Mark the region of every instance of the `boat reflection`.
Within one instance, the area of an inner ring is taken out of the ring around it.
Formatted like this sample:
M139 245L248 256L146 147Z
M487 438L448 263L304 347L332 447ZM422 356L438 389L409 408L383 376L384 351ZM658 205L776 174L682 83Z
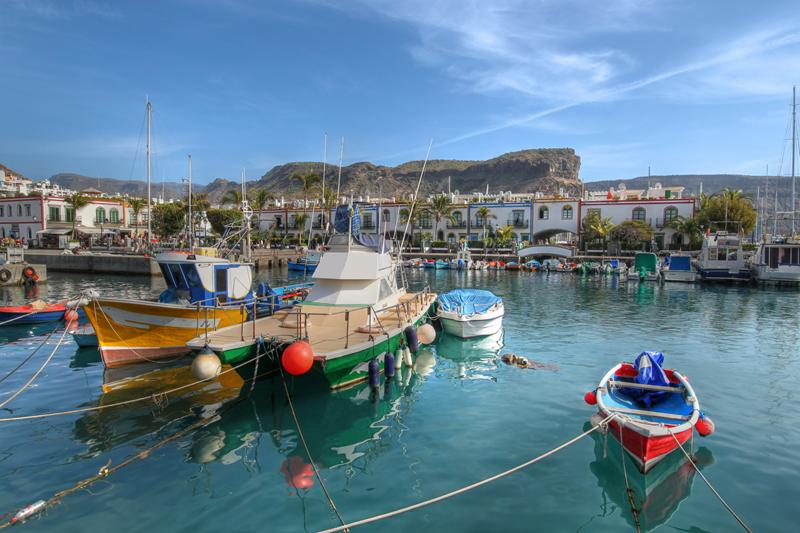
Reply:
M594 441L595 460L590 465L590 469L596 477L604 495L620 508L623 517L635 528L635 520L628 501L622 461L625 460L628 482L633 492L639 520L642 531L650 531L667 522L678 508L681 502L689 497L696 472L686 456L678 451L671 454L657 465L646 475L641 473L627 454L622 455L619 443L614 439L595 431L591 436ZM714 459L710 450L703 446L690 455L700 469L713 464ZM587 422L586 430L590 427Z
M440 331L435 347L436 355L455 363L455 377L462 379L496 379L488 374L497 368L497 358L504 345L503 340L503 329L490 336L462 339Z
M115 447L163 429L168 425L199 416L212 416L221 406L239 395L243 382L236 372L225 372L215 380L194 385L183 390L168 398L162 395L163 391L194 383L196 379L192 375L186 359L177 364L146 363L103 370L102 394L93 404L102 407L144 397L151 397L140 402L110 407L86 413L75 422L74 435L76 440L85 444L87 449L83 456L90 457L98 455ZM98 357L86 348L87 356Z
M352 466L348 471L360 471L386 446L380 442L385 432L401 433L402 419L413 403L405 401L424 380L410 368L404 367L393 379L384 381L378 391L373 391L367 383L362 383L340 390L305 390L292 393L293 403L313 459L320 469L332 469L345 466ZM258 383L250 397L223 415L220 421L194 434L187 460L203 464L217 461L225 465L242 462L246 469L255 464L262 435L268 435L272 445L285 458L279 469L291 488L310 488L314 481L308 458L296 430L281 382L276 379Z

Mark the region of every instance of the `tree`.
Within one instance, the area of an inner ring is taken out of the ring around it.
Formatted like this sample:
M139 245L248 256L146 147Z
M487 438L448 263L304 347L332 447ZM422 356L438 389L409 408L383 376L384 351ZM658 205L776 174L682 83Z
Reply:
M482 221L483 231L483 240L486 241L486 234L487 226L489 218L498 218L491 211L491 209L485 206L480 206L476 211L476 217Z
M701 198L700 207L696 215L699 225L705 228L709 228L713 231L722 231L751 233L755 227L757 218L757 213L753 206L751 199L744 195L741 190L727 188L709 197Z
M414 231L419 222L420 216L420 209L414 209L411 212L405 208L400 211L400 223L408 226L409 230L410 242L413 247L414 241Z
M238 189L230 189L226 191L223 195L220 200L220 205L223 206L229 204L236 206L240 205L242 202L242 192Z
M302 245L305 232L305 228L309 219L309 215L306 213L303 213L295 215L294 222L299 232L299 243Z
M184 229L185 221L185 216L184 207L182 202L169 203L156 205L153 209L152 226L155 233L163 238L177 235Z
M442 194L430 197L428 209L426 210L434 217L435 223L433 230L436 235L439 228L440 221L444 219L452 223L454 219L452 212L452 207L450 198L447 195Z
M506 225L498 229L495 233L495 238L498 244L503 245L507 245L511 243L515 238L514 233L514 228L510 225Z
M139 216L141 211L147 204L146 199L133 197L135 198L129 198L128 203L132 211L135 232L135 235L138 235L138 226Z
M275 199L274 193L265 188L258 189L253 189L248 192L248 200L250 207L256 210L261 210L268 206L269 202Z
M307 200L309 194L321 180L320 176L312 172L306 174L296 173L291 178L299 183L304 197L304 208L307 204Z
M76 224L78 217L78 210L84 207L90 203L90 200L79 193L74 193L65 199L67 203L69 203L73 210L72 223L72 235L73 239L77 239L77 235Z
M610 236L615 240L625 243L629 246L643 242L650 242L653 237L653 229L646 223L640 220L626 220L613 228L610 232Z
M605 250L607 241L611 233L615 226L611 221L610 217L601 218L598 212L589 212L582 222L582 233L585 242L602 241L604 250Z
M242 221L243 215L240 209L235 209L211 208L207 210L206 215L208 221L213 231L220 235L224 234L226 226L238 221Z
M192 203L193 211L198 212L204 212L208 210L211 206L208 194L206 193L192 193Z
M697 218L689 218L680 216L668 222L667 226L675 230L679 235L687 235L689 238L689 247L693 249L700 247L702 240L702 231Z

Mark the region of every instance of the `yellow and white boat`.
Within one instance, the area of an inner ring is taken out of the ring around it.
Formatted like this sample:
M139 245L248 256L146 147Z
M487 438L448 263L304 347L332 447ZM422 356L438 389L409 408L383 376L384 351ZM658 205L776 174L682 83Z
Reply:
M186 342L210 331L242 323L252 317L255 300L252 290L252 265L232 263L226 259L192 254L166 253L156 257L168 288L160 295L158 302L105 298L92 293L83 308L97 335L99 348L106 368L180 356L190 352Z

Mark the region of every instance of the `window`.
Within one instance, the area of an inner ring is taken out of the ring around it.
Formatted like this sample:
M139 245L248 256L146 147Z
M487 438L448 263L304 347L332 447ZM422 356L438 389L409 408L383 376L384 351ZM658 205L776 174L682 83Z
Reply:
M632 220L634 220L645 221L646 215L646 210L641 207L637 207L633 209L632 214Z
M385 222L390 222L391 218L390 216L390 212L388 209L384 209L382 212L382 220Z
M364 213L363 216L363 227L366 228L370 228L374 227L374 226L372 218L372 213Z
M572 206L568 205L567 205L562 208L562 219L567 220L569 220L573 219L573 210Z
M109 212L109 217L110 223L115 224L119 223L119 212L117 208L111 208Z
M74 218L74 208L72 207L65 207L65 221L68 222L73 222Z
M544 206L539 208L539 219L541 220L545 220L549 219L549 208Z
M21 204L17 204L17 215L21 217L22 215L22 206Z
M452 216L455 224L460 224L462 221L462 213L459 211L454 211Z
M60 207L56 206L51 206L50 205L49 210L48 220L56 222L60 221L60 215L61 211Z
M98 223L103 223L105 220L105 210L103 207L99 207L97 208L96 209L96 213L95 222Z
M30 217L31 215L31 208L30 204L25 204L25 216Z
M524 210L512 210L512 223L514 227L524 227L525 222L524 219Z
M3 206L0 206L0 217L4 217L4 215L5 211Z
M670 206L665 209L664 214L664 223L667 224L672 221L676 220L678 217L678 210L675 206Z
M403 221L407 220L409 215L409 211L406 209L401 209L400 212L400 220Z

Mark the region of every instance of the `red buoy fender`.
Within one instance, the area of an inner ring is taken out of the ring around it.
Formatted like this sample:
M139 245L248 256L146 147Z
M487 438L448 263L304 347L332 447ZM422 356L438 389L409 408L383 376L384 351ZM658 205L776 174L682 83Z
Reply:
M596 405L597 402L596 391L592 390L587 392L584 397L585 402L590 405Z
M289 345L283 352L281 359L281 363L284 369L289 373L293 375L302 375L309 371L313 365L314 358L313 349L309 343L303 340L298 340Z
M23 276L28 279L29 279L33 278L36 274L36 270L29 266L23 270Z
M704 437L709 436L714 433L715 429L715 425L713 421L708 417L702 414L694 426L700 436Z
M313 487L314 483L314 474L311 464L305 464L303 460L300 456L291 456L283 461L281 467L281 471L289 488L309 489Z

